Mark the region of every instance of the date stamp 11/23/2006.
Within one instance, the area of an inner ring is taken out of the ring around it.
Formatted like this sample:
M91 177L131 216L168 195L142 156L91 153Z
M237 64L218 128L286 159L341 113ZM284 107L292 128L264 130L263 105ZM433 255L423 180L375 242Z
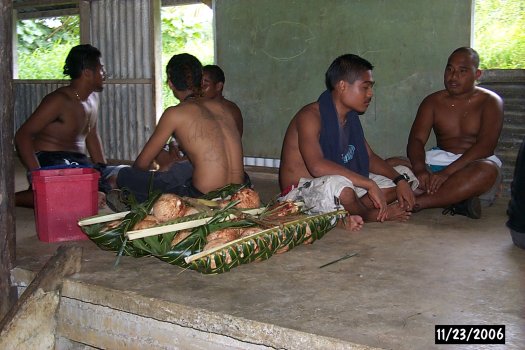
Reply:
M435 344L505 344L505 325L435 325Z

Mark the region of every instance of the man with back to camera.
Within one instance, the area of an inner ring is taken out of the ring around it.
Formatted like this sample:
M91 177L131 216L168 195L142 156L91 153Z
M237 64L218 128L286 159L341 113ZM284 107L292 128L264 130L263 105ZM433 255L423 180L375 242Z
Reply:
M156 188L165 193L172 193L182 196L199 197L208 192L229 184L243 184L245 180L241 136L234 117L222 102L207 98L199 97L202 74L202 66L198 59L188 53L172 56L166 68L170 88L181 103L165 110L154 132L135 161L133 167L120 169L116 180L118 187L129 189L141 202L148 197L148 184L150 176L158 177L161 172L149 172L152 162L163 148L167 139L174 135L192 166L191 176L174 172L172 179L168 178Z
M468 47L460 47L449 56L444 74L444 89L427 96L420 105L410 133L407 148L407 154L413 171L418 179L422 194L417 196L414 211L430 208L446 208L443 213L459 214L477 219L481 217L481 205L491 205L495 199L501 180L501 162L494 154L503 125L503 101L495 92L476 86L476 81L481 75L478 52ZM425 152L425 147L432 129L436 135L437 147Z
M403 167L395 169L373 152L366 140L358 116L367 110L373 95L372 65L366 60L356 55L346 54L335 59L325 74L326 90L317 101L304 106L292 119L286 132L281 155L281 163L279 178L282 195L281 200L302 198L306 204L317 212L324 212L343 207L350 213L355 215L350 216L350 229L360 228L364 221L383 221L387 220L404 221L409 219L414 202L414 195L410 183L415 188L417 183L409 168Z
M88 44L74 46L67 56L64 67L64 74L72 77L69 85L59 88L45 97L37 108L18 130L15 135L16 148L21 161L29 172L43 167L61 165L68 166L77 164L90 166L97 164L96 168L103 173L99 185L99 191L107 192L110 188L105 182L105 178L114 167L106 167L106 161L99 136L97 132L97 123L99 103L99 94L103 89L105 78L105 72L100 59L102 55L98 49ZM17 206L34 207L32 188L16 193L15 200ZM103 207L104 195L99 195L99 207ZM86 154L86 148L89 154L90 160Z
M229 109L236 122L238 128L242 137L243 131L243 121L242 114L238 106L233 102L227 99L223 95L223 91L225 80L225 76L223 71L218 65L207 65L203 67L202 88L202 95L205 97L219 100L224 102L225 107Z
M243 119L242 114L238 106L233 102L227 99L223 95L223 91L225 80L225 76L223 70L217 65L205 65L202 70L202 79L200 95L222 102L225 108L227 108L233 117L242 136L243 132ZM163 151L160 152L156 159L160 171L166 171L170 169L170 167L179 162L186 160L183 153L179 148L176 140L172 137Z

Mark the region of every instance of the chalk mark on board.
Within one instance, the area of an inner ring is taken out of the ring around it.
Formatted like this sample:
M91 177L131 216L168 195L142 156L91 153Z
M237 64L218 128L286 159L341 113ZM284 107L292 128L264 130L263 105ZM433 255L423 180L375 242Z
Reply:
M302 55L307 51L309 44L315 37L308 26L300 22L280 21L272 24L261 31L261 35L264 39L264 44L262 50L266 55L273 59L284 61L291 60Z

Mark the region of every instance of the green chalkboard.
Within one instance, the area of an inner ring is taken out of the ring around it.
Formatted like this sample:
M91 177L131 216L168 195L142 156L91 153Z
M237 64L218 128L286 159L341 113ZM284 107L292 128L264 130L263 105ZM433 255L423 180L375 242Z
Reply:
M246 156L273 158L279 158L283 137L290 120L302 106L317 99L324 89L324 73L334 58L345 53L357 54L369 60L375 67L373 72L376 83L374 101L361 119L367 139L377 153L385 157L404 153L409 130L420 102L429 93L442 88L442 74L448 56L456 47L470 45L471 0L325 0L228 0L215 2L217 63L224 69L226 76L225 95L240 106L245 120L244 147Z

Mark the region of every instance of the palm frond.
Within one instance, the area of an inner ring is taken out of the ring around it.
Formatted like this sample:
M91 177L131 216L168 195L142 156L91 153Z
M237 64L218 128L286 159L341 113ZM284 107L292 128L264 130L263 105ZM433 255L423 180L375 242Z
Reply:
M153 193L148 200L139 204L130 199L131 209L120 221L108 223L103 217L83 221L82 229L100 248L118 253L117 264L121 254L135 257L154 256L167 263L209 274L222 273L242 264L268 259L275 254L290 250L300 244L314 242L335 226L336 221L346 215L346 211L339 211L313 216L308 216L301 202L276 203L270 207L241 211L235 207L238 201L231 201L221 209L215 202L208 204L209 199L227 198L243 187L242 185L230 185L209 194L208 199L199 199L198 207L205 206L209 208L198 213L165 222L148 229L133 231L133 227L150 213L154 203L159 197L160 193ZM262 231L240 238L213 249L202 251L208 242L210 233L225 229L236 229L256 227ZM195 204L195 200L186 200L190 204Z
M277 227L261 231L249 236L241 238L211 250L202 252L187 258L186 262L191 264L190 268L206 274L213 273L222 273L230 270L231 268L257 260L267 259L281 250L291 250L296 246L306 242L311 243L320 238L335 226L337 219L344 217L347 211L334 211L334 212L313 216L284 223L281 227Z

